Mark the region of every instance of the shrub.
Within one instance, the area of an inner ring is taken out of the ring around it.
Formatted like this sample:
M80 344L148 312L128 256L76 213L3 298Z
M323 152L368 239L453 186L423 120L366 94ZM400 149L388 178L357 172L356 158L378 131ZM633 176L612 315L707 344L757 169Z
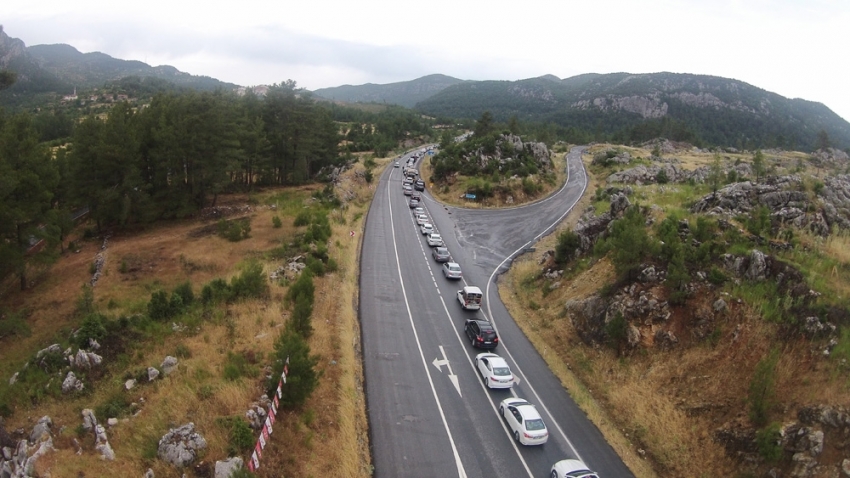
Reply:
M268 296L269 290L265 273L263 271L263 267L257 260L252 260L243 266L241 274L231 279L230 289L232 294L231 299L259 298Z
M367 169L364 174L364 178L366 182L366 183L371 184L373 180L374 177L371 169Z
M126 394L119 392L112 394L106 401L95 407L95 416L105 423L108 418L119 418L128 414L131 410L131 404Z
M765 428L756 432L756 442L760 456L768 463L775 463L779 461L782 456L783 450L780 441L780 426L778 422L773 422Z
M618 312L611 321L608 322L605 326L605 333L609 341L613 347L618 348L620 344L626 340L627 338L629 324L622 314Z
M281 228L282 226L282 222L279 216L275 215L272 219L273 228Z
M94 295L93 288L83 283L81 294L76 303L76 307L75 311L78 316L84 316L94 312L95 311L94 302Z
M567 230L558 235L555 251L555 262L560 265L564 265L573 259L577 249L580 247L580 238L574 231Z
M171 304L165 291L160 290L152 293L150 302L148 304L148 316L154 320L166 320L172 316Z
M229 221L224 219L219 220L217 227L219 236L226 239L231 242L236 242L250 237L250 221L247 217L242 219Z
M27 315L25 312L11 313L0 311L0 339L11 336L24 337L28 337L31 333L31 329L27 322Z
M311 271L305 268L295 282L291 285L286 294L285 299L288 303L294 303L299 295L304 295L309 301L312 304L314 300L315 287L313 281L313 276Z
M235 353L229 352L223 368L223 375L226 380L234 381L244 376L250 376L254 375L254 370L252 370L248 361L244 355L240 353Z
M656 182L659 184L665 184L669 182L669 179L665 169L660 169L656 176Z
M230 447L240 452L245 452L254 446L255 440L252 430L247 422L240 417L233 420L230 432Z
M194 302L195 298L192 287L189 281L185 281L187 282L182 283L175 288L173 292L173 296L176 295L180 296L183 306L189 306Z
M203 305L208 305L224 301L229 301L231 294L230 287L224 279L216 278L202 288L201 298Z
M712 267L708 273L707 280L711 283L717 285L724 283L727 279L726 275L720 269L716 267Z
M76 344L81 348L88 348L91 339L101 342L107 334L106 323L106 317L100 314L94 313L85 317L80 328L77 333L76 338Z

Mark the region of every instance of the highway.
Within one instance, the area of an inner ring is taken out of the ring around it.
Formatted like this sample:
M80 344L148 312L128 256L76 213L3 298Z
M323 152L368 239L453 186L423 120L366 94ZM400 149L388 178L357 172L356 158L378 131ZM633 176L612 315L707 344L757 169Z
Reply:
M461 281L445 280L415 222L401 189L402 168L388 167L380 177L366 223L361 255L360 311L367 403L375 477L545 477L554 462L567 458L580 458L603 478L633 476L593 424L583 414L517 326L499 299L496 285L497 273L509 267L511 259L555 227L579 200L588 183L581 161L582 148L577 146L568 155L569 178L561 190L538 203L510 209L487 210L444 207L425 192L422 202L464 276ZM478 316L491 321L498 330L501 344L493 351L506 359L519 381L511 390L489 390L475 367L475 355L483 351L472 348L464 333L464 319ZM500 400L517 395L536 405L549 430L549 441L543 446L524 446L516 443L498 410ZM456 299L456 291L465 285L479 286L485 295L482 311L464 311Z

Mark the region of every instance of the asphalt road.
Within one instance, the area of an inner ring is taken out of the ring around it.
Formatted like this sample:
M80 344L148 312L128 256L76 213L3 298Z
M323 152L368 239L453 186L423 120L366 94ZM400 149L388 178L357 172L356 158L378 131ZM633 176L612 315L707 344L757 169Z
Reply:
M604 478L633 476L596 428L577 407L500 302L494 282L498 273L508 267L512 258L556 226L584 193L587 181L581 161L581 148L574 148L568 155L569 180L560 191L537 203L510 209L486 210L445 207L424 193L424 206L464 275L462 282L445 280L412 216L401 187L402 168L388 168L380 177L366 223L361 260L360 307L367 400L375 477L545 477L553 463L564 458L580 458ZM506 359L520 382L510 390L487 390L473 362L480 351L471 347L463 332L464 319L477 316L490 319L499 332L500 346L494 351ZM517 395L536 405L549 430L549 441L543 446L526 447L515 442L498 410L500 400ZM466 284L479 286L486 294L481 312L464 311L456 299L456 291Z

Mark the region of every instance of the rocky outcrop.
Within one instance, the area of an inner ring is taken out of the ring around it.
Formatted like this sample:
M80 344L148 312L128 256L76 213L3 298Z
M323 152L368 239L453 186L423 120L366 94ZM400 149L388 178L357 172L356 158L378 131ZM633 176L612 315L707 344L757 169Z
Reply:
M88 352L82 349L79 349L76 355L69 355L68 360L72 368L83 369L90 369L93 367L99 366L102 362L102 357L92 352Z
M596 242L606 233L611 222L622 215L623 211L628 208L631 204L627 196L623 193L615 193L611 198L611 205L609 211L598 216L593 214L594 211L592 207L588 208L578 222L573 231L579 237L579 247L575 254L576 256L591 250Z
M162 372L166 377L178 369L178 359L172 356L166 356L161 365Z
M78 392L84 390L84 385L82 381L77 378L75 374L71 371L69 371L62 383L62 392L66 394L71 393L76 391Z
M531 156L537 165L542 170L547 170L551 169L551 154L545 143L535 142L523 142L519 136L511 134L502 134L496 142L496 147L494 152L490 153L481 148L464 157L465 161L474 161L480 168L484 169L493 161L497 162L500 166L507 163L514 161L521 155Z
M663 164L647 166L642 165L623 171L611 174L606 180L609 183L633 184L638 185L656 183L659 181L659 175L667 178L661 182L684 182L691 176L689 172L674 164Z
M195 431L194 423L191 422L175 429L170 429L168 433L161 438L158 445L158 457L163 460L177 467L185 467L191 464L197 457L199 452L207 447L207 443L203 437Z
M231 457L226 460L220 461L216 461L215 466L215 478L229 478L237 471L243 468L244 463L241 457Z

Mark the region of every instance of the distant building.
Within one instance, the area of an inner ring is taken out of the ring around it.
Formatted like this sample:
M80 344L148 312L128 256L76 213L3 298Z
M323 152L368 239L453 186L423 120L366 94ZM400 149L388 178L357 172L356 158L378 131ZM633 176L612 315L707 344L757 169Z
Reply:
M63 97L63 100L66 101L76 101L78 98L76 91L76 87L74 87L74 91L72 95L67 95Z

